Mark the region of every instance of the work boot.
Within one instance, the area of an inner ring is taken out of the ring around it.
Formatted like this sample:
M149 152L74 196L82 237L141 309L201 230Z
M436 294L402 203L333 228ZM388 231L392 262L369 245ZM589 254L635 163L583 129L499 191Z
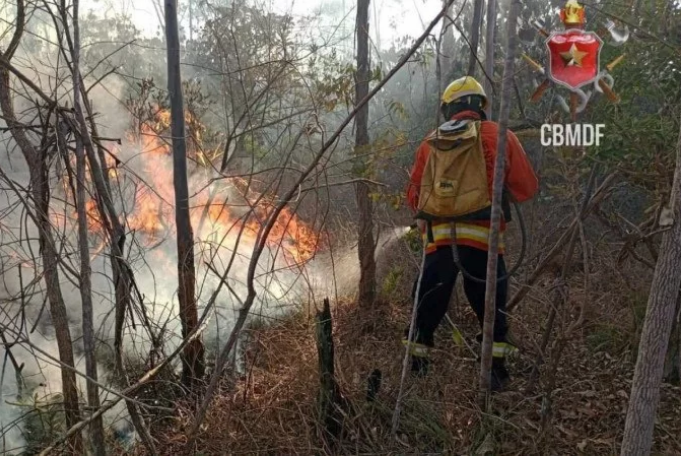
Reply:
M510 377L508 371L505 366L505 359L496 357L492 360L491 383L491 392L499 392L504 390L510 381Z
M426 357L412 356L411 369L412 374L418 377L424 377L427 375L429 366L429 359Z
M430 346L421 343L413 342L409 342L406 338L402 340L403 345L409 347L411 359L411 370L412 374L421 377L425 376L428 371Z
M512 337L508 334L503 339L504 342L514 346L514 347L518 347L517 346L512 338ZM482 345L483 339L483 335L480 331L480 333L476 334L475 338L476 342L480 345Z

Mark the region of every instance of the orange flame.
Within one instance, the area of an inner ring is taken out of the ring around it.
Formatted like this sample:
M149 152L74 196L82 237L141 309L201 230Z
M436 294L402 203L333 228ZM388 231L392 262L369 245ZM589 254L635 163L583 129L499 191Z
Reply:
M173 171L170 161L171 153L171 145L157 133L168 129L170 122L170 114L168 110L158 110L154 122L146 122L141 125L138 138L128 132L128 139L140 145L144 174L150 181L139 186L136 192L134 206L126 219L129 229L143 233L152 239L175 231ZM212 201L209 191L205 189L192 198L190 213L191 222L197 238L202 239L209 235L217 235L217 240L228 234L235 237L241 232L241 240L253 245L257 240L261 229L261 222L267 221L274 208L269 202L252 205L258 199L251 196L246 197L247 202L253 209L248 218L237 216L231 213L226 205ZM270 249L280 250L288 264L301 264L311 260L321 245L320 236L288 208L284 208L273 225L265 243ZM103 229L96 203L92 200L87 203L90 231L102 233ZM114 164L107 164L110 168L110 176L117 174Z

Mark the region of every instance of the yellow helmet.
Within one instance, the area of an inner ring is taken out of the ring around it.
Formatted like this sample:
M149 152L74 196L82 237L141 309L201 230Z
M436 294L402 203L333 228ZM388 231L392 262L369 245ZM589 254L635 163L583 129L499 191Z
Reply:
M441 99L441 104L446 105L456 100L468 95L477 95L483 97L483 110L487 109L488 101L484 90L481 84L474 78L470 76L465 76L458 79L449 84L443 93Z

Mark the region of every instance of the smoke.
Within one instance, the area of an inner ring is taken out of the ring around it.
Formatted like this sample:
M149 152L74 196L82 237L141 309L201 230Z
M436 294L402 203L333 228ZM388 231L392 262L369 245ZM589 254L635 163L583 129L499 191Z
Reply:
M3 350L2 389L0 407L0 427L3 433L3 453L16 454L37 441L34 418L44 421L61 390L61 369L58 364L58 351L44 287L36 227L26 213L29 168L7 131L2 131L0 165L9 180L2 180L0 194L0 263L2 270L0 281L1 324L6 342ZM170 156L144 154L126 136L130 115L119 102L125 86L120 80L111 77L105 88L96 86L91 92L102 136L122 139L120 148L110 150L122 163L112 181L116 203L123 216L139 216L140 196L149 195L162 202L163 210L158 216L162 230L151 231L138 229L127 233L126 256L134 275L153 332L163 343L163 351L168 355L181 341L181 324L178 318L177 282L177 260L173 218L172 164ZM197 293L200 314L215 291L221 288L204 337L210 355L221 346L232 329L236 314L246 296L247 271L255 241L252 233L245 232L239 241L239 226L226 234L220 221L212 221L210 213L198 231L196 222ZM61 260L65 265L60 267L61 289L66 306L78 372L86 373L82 342L82 312L78 279L73 273L79 270L77 248L75 213L67 186L58 174L54 156L50 179L52 192L50 209ZM271 317L284 312L294 304L299 304L306 289L304 268L291 268L280 248L267 246L255 273L257 302L253 309L254 316ZM112 363L114 316L114 288L107 244L103 234L91 227L92 284L99 378L101 383L107 385ZM148 368L152 342L136 315L136 326L126 326L124 340L126 361ZM242 198L235 187L219 183L208 186L207 177L196 174L190 180L190 193L193 197L210 194L218 201L237 201ZM105 427L120 431L126 424L125 405L121 403L105 415ZM102 402L114 398L110 392L100 388ZM78 377L79 391L84 399L85 378ZM228 216L238 224L241 211L233 210ZM221 287L219 277L229 266L229 276ZM17 113L28 111L18 99ZM13 364L21 368L20 378Z
M170 138L144 137L142 143L129 137L131 114L121 103L130 84L110 74L103 85L94 86L89 92L101 136L121 140L105 142L110 159L116 157L120 164L110 175L116 208L129 224L124 255L134 275L149 326L139 312L130 313L124 336L125 361L136 369L149 370L182 341L182 328L178 317L177 264L171 156L148 150L168 147ZM37 231L26 211L29 169L7 130L0 130L0 168L9 180L0 179L0 321L5 339L0 398L0 422L4 454L20 454L26 447L47 440L37 428L34 419L46 420L62 389L58 353L49 306L45 293ZM223 346L247 294L247 275L259 226L249 227L239 236L241 226L253 225L253 218L244 224L249 196L236 180L214 180L214 175L197 169L190 176L197 271L197 298L201 315L216 290L220 289L203 338L210 356ZM334 251L323 251L303 265L295 266L296 256L306 261L309 256L311 230L287 215L273 230L274 240L284 240L283 246L277 243L267 244L255 271L256 304L251 308L252 319L268 319L305 304L318 302L324 297L348 296L355 293L360 275L357 248L343 244ZM83 348L81 299L78 281L79 261L73 200L57 153L50 148L51 215L60 256L60 284L67 312L78 372L85 373ZM90 239L93 299L99 379L104 386L117 390L110 382L113 357L114 302L115 298L108 243L94 213L90 215ZM54 60L47 46L40 52L15 58L35 65L35 71L22 66L21 71L45 87L57 87L53 96L71 100L67 68L55 69L48 64ZM111 431L129 430L125 405L120 403L105 415L105 426ZM31 101L16 96L16 111L26 125L34 124L36 111ZM376 253L378 260L388 245L407 230L398 229L393 233L381 234ZM286 241L287 227L296 225L296 241ZM78 388L84 401L85 378L78 376ZM102 402L115 396L105 389L99 389ZM163 349L155 349L149 331L163 344ZM219 277L229 268L225 283ZM34 135L31 139L37 146L41 139ZM86 79L87 87L94 81Z
M357 293L360 276L359 254L356 243L349 241L342 244L337 251L325 251L319 254L308 264L307 269L311 273L309 281L310 301L315 304L325 297L333 298L340 297L351 297ZM409 226L399 226L380 231L377 238L374 256L377 266L377 272L388 269L391 265L386 265L387 253L394 251L401 238L410 230Z

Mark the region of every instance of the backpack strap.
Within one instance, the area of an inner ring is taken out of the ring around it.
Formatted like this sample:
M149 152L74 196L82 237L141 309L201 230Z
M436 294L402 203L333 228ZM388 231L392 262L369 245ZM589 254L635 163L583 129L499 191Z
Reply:
M428 243L434 243L434 235L432 227L432 221L427 219L426 223L426 227L427 239Z
M453 120L445 122L432 132L426 139L433 144L449 143L454 142L454 146L440 148L447 150L452 149L464 141L469 141L474 138L478 138L480 134L480 121L466 120Z
M434 235L432 225L432 220L429 218L425 218L419 217L423 215L420 213L415 216L415 219L420 219L426 222L426 237L427 243L434 243ZM418 223L411 227L414 227L418 229ZM419 230L419 236L423 235L420 232L420 228Z

